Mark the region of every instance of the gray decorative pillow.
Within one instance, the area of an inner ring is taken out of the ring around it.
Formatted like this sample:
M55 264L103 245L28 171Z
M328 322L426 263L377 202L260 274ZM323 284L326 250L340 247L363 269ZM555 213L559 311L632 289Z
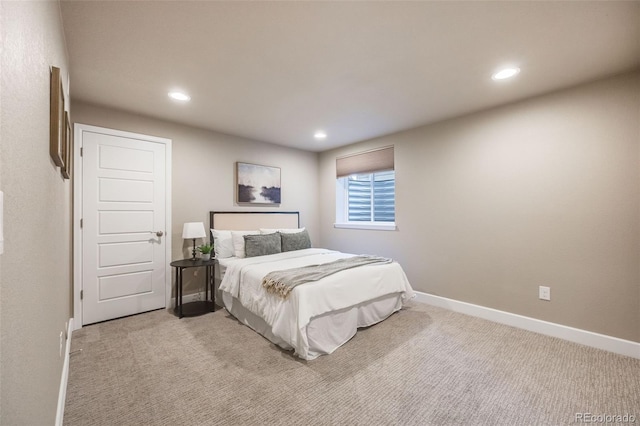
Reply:
M280 234L282 241L282 252L298 250L304 249L311 248L311 243L309 235L306 229L302 231L297 233L282 233Z
M246 257L252 257L273 254L282 252L280 234L276 232L272 234L252 235L244 235Z

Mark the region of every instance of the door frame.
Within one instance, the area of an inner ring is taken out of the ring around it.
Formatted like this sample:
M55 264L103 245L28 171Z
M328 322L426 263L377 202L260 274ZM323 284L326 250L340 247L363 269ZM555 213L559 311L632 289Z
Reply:
M83 248L82 244L83 238L80 222L82 217L83 195L83 166L81 156L81 151L84 131L135 139L156 143L165 144L165 275L165 308L170 310L172 301L171 297L172 291L171 257L172 237L171 202L172 181L171 176L172 140L164 138L78 123L74 123L74 144L73 148L74 179L73 195L74 199L73 214L73 310L74 319L73 324L75 330L82 328L82 303L80 296L83 285L82 279L83 275Z

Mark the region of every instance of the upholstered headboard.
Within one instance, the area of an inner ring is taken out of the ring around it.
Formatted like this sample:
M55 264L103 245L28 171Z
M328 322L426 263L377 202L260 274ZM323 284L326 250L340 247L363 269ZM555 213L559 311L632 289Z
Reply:
M210 228L222 230L252 230L262 228L300 228L299 212L249 212L245 211L231 212L222 212L210 211Z

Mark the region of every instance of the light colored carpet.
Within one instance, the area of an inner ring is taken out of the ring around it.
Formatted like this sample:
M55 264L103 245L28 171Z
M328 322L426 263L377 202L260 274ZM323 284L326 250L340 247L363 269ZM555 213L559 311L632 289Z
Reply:
M222 310L199 317L179 319L162 310L86 327L73 334L72 351L82 348L83 352L71 356L64 425L261 425L265 424L328 425L560 425L576 423L576 412L597 415L634 415L640 425L640 361L418 303L414 303L377 325L363 330L333 354L307 362L282 351Z

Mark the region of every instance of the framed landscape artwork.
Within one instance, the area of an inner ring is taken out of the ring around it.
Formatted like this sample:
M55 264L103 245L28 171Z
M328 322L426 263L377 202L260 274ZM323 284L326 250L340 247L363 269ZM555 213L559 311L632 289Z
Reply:
M236 165L237 187L237 203L264 204L281 204L281 173L280 168L237 162Z
M55 67L51 67L50 108L50 155L56 166L64 167L63 156L63 144L65 120L64 111L64 95L59 68Z

